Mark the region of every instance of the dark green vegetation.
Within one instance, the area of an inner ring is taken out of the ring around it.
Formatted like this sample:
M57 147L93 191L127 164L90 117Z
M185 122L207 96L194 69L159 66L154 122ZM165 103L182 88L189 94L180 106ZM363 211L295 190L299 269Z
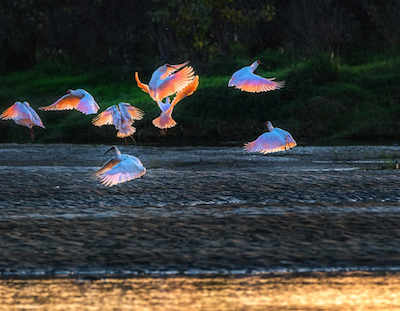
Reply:
M72 1L17 0L0 2L0 108L1 112L17 100L26 100L35 108L53 103L70 88L83 88L92 93L102 110L124 100L146 112L144 120L136 122L138 142L165 141L250 141L266 130L263 122L270 120L277 126L289 130L297 140L303 139L340 138L354 139L397 138L400 132L400 94L398 85L400 71L400 2L394 0L386 1L362 0L347 1L341 0L313 1L302 0L268 1L243 0L233 1L219 0L123 1ZM157 105L136 86L132 73L138 71L143 82L147 83L154 69L166 62L179 63L188 60L200 76L200 87L192 96L181 101L172 115L179 124L163 137L150 121L160 114ZM85 116L75 111L57 112L38 112L47 129L34 128L37 142L119 142L112 126L94 127L91 123L93 116ZM236 70L251 63L260 58L267 66L257 68L257 74L288 81L282 90L258 94L245 93L226 87L230 76ZM29 142L28 129L18 126L11 121L0 121L0 142Z
M115 129L111 126L95 127L90 123L94 115L86 116L76 111L45 112L37 110L37 107L51 104L66 92L67 88L83 88L92 93L103 111L109 106L124 100L143 110L146 114L143 120L136 122L137 132L135 136L139 142L184 140L205 141L252 140L267 129L263 123L269 119L277 126L287 129L298 139L333 138L351 138L364 139L398 137L400 132L400 94L398 84L400 77L400 57L382 57L364 64L352 66L332 64L329 58L311 59L270 73L261 67L256 71L262 75L288 81L282 90L258 94L246 93L226 86L230 76L207 77L201 75L199 89L191 96L181 101L176 107L173 116L178 123L176 127L168 130L166 137L161 137L159 131L150 122L160 114L158 107L147 94L141 91L132 77L122 81L100 70L95 70L88 73L65 73L67 69L57 71L33 70L5 74L0 78L1 90L0 98L1 112L16 100L27 100L39 113L47 129L35 128L37 142L83 142L87 143L108 142L118 142ZM28 129L17 125L10 121L0 121L1 142L29 142ZM150 76L142 73L142 80L147 82Z

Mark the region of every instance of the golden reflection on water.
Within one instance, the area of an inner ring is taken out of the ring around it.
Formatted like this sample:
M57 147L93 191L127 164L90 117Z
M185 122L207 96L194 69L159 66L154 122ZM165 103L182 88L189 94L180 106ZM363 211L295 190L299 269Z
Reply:
M0 310L144 310L172 310L176 311L207 310L244 310L248 311L259 310L400 310L400 279L398 274L376 275L365 273L353 273L331 276L322 273L309 276L294 276L210 277L184 277L107 279L95 281L84 281L69 279L0 280Z

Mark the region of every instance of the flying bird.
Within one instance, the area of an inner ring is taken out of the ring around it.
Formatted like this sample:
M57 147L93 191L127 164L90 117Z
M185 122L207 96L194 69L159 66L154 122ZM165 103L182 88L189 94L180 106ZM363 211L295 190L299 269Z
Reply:
M161 110L161 115L157 118L152 121L155 126L161 129L165 129L173 127L177 124L175 120L173 120L171 116L174 108L177 103L184 98L193 94L196 90L199 84L199 76L195 76L194 80L186 86L186 87L179 91L171 102L169 97L167 97L165 103L158 101L156 102Z
M54 103L48 106L38 108L41 110L47 111L64 110L70 110L75 109L81 112L86 115L90 114L94 114L98 112L99 107L91 94L86 91L82 89L77 89L75 90L68 90L66 95L63 96Z
M229 87L233 86L243 91L254 93L264 92L282 88L286 81L278 81L276 82L272 81L276 78L264 78L253 73L261 62L257 60L249 66L247 66L239 70L234 73L229 81L228 85Z
M142 176L146 173L146 169L138 158L130 155L122 154L116 146L112 146L104 155L108 153L109 151L113 151L115 156L109 160L97 171L91 176L95 179L99 179L102 184L110 187L114 185L138 178Z
M117 105L113 105L108 108L93 119L92 123L97 126L108 125L114 125L117 131L117 137L121 138L125 138L126 143L126 137L133 135L136 131L136 128L132 126L134 120L140 120L144 117L144 112L137 108L132 106L128 103L121 102Z
M18 101L11 106L7 109L0 115L0 119L4 120L8 120L13 119L16 124L28 127L31 131L30 133L30 137L33 142L34 139L33 130L33 126L37 126L41 127L45 130L45 127L42 122L42 121L34 109L30 107L29 103L25 101L22 103Z
M271 153L290 149L298 145L289 132L279 128L275 128L270 121L267 121L266 124L269 130L270 131L261 135L254 141L244 144L244 148L246 152L259 152L263 154Z
M135 72L135 78L138 85L143 91L149 94L151 98L155 101L161 101L165 98L174 94L178 92L188 85L194 78L195 73L191 66L187 66L189 61L184 63L176 65L165 64L154 71L150 80L149 85L142 83L139 79L138 72Z

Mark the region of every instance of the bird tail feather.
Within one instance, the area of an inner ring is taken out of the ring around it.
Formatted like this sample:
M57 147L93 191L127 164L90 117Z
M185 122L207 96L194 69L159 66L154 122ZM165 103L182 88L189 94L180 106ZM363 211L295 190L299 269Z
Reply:
M136 132L136 128L130 125L125 125L119 128L118 127L117 137L122 138L124 138L132 135Z
M153 125L161 129L171 128L175 126L177 123L173 120L171 116L165 115L160 115L160 116L152 121Z

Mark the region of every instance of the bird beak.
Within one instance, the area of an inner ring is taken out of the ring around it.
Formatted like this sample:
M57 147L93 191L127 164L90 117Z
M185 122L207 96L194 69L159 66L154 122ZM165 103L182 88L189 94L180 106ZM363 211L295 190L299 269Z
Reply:
M266 63L260 62L260 65L265 66L269 69L271 69L270 66L265 64Z
M112 150L114 149L112 148L109 149L109 150L105 152L103 156L107 155L106 154Z

